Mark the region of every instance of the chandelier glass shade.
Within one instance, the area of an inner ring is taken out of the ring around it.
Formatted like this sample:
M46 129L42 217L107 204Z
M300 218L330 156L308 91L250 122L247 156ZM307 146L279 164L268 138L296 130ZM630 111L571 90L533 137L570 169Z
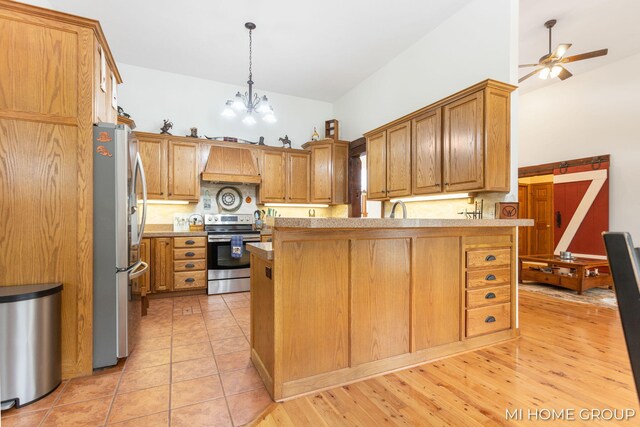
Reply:
M255 23L248 22L244 25L249 31L249 69L248 90L243 95L239 90L232 100L227 100L223 111L222 116L226 118L234 118L239 114L244 114L243 122L247 125L254 125L257 121L253 114L261 115L263 120L268 123L275 123L277 120L275 116L273 108L270 104L266 95L260 96L253 92L252 67L252 32L256 27Z

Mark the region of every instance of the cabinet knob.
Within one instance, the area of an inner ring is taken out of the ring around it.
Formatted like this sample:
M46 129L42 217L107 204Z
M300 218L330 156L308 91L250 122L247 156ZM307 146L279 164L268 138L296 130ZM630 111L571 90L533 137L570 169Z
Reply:
M265 269L265 276L270 279L272 278L272 268L268 266L266 266Z
M495 259L497 258L493 255L489 255L485 257L485 261L489 262L497 260Z
M195 241L191 240L187 240L185 243L185 244L190 245L196 244L195 243Z
M490 281L494 281L496 280L496 276L492 274L488 274L485 278L485 280Z
M185 256L190 257L196 256L195 255L195 253L193 252L187 252L185 255Z
M485 319L485 323L492 323L496 322L496 318L493 316L489 316Z
M188 268L194 268L195 266L195 265L191 263L189 263L185 264L185 267Z
M191 283L195 281L195 279L190 277L184 280L186 281L184 282Z
M485 295L485 299L495 299L496 297L495 293L491 292L490 292Z
M158 194L162 195L165 193L161 192Z

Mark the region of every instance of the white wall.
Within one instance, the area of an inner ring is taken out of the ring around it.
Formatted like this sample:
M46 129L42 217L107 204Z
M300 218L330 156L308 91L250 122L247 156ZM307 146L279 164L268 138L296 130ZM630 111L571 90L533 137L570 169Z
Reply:
M50 9L55 9L49 0L20 0L20 2Z
M266 95L274 108L278 123L268 124L259 119L257 125L249 126L243 124L240 116L229 120L220 116L226 100L232 98L237 91L245 92L247 88L171 73L119 63L118 68L125 82L118 88L119 104L131 115L140 131L158 132L163 123L163 119L170 119L174 124L171 134L183 136L189 134L189 128L197 126L199 135L237 137L256 142L260 136L264 136L266 145L281 146L278 138L288 135L294 148L310 140L314 125L322 137L324 133L324 121L333 118L333 106L329 103L263 91L258 82L254 86L260 96ZM259 75L253 78L259 82Z
M640 200L638 188L640 184L640 144L638 140L638 124L640 117L640 104L637 96L640 92L640 58L639 54L573 77L569 79L520 96L520 151L519 166L526 166L605 154L611 154L610 184L610 229L617 231L631 231L636 244L640 244Z
M347 93L334 104L335 112L340 124L343 139L354 140L366 132L465 88L488 78L509 82L512 77L511 69L517 61L517 46L511 44L511 37L517 37L517 27L512 29L512 11L516 11L515 20L517 20L517 3L510 0L475 0L445 21L439 26Z
M475 0L445 21L441 25L414 44L346 94L334 104L335 117L340 121L341 139L352 140L360 137L364 133L472 85L489 78L517 85L518 41L518 22L519 2L510 0ZM517 125L518 97L515 91L512 98L511 171L511 191L508 196L504 194L492 194L487 197L492 200L517 199L517 178L518 140ZM455 208L449 213L442 212L443 217L456 217Z

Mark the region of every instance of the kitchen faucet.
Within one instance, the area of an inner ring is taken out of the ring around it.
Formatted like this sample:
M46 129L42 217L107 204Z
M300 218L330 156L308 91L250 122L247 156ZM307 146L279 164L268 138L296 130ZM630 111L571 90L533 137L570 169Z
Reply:
M390 218L395 218L395 207L396 209L397 205L401 205L403 214L402 218L406 220L407 214L405 203L399 200L393 204L390 216Z

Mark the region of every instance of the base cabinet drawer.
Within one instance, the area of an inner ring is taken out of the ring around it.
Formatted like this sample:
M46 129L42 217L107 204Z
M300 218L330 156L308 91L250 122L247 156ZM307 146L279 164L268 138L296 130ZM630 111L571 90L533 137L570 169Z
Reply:
M466 312L466 336L471 337L499 331L510 328L511 324L511 307L510 303L505 303L479 308L468 309Z
M508 248L500 248L497 249L468 250L466 254L467 257L466 262L468 268L501 266L507 266L511 264L511 250Z
M182 260L174 261L174 272L189 271L193 271L206 270L206 260L202 259L192 260L188 259L186 260Z
M511 272L510 268L500 268L496 269L488 269L472 271L467 271L467 288L475 288L487 286L493 286L506 285L511 283Z
M174 290L184 289L201 288L206 287L207 283L206 275L206 271L195 271L193 272L188 271L184 272L178 272L174 273Z
M200 247L205 247L207 242L205 237L175 237L174 240L174 248L179 248Z
M197 248L178 248L174 249L173 258L175 260L204 259L206 256L206 248Z
M509 285L504 286L492 287L480 289L470 290L466 291L467 301L467 307L472 308L490 305L506 303L511 301L511 290Z

